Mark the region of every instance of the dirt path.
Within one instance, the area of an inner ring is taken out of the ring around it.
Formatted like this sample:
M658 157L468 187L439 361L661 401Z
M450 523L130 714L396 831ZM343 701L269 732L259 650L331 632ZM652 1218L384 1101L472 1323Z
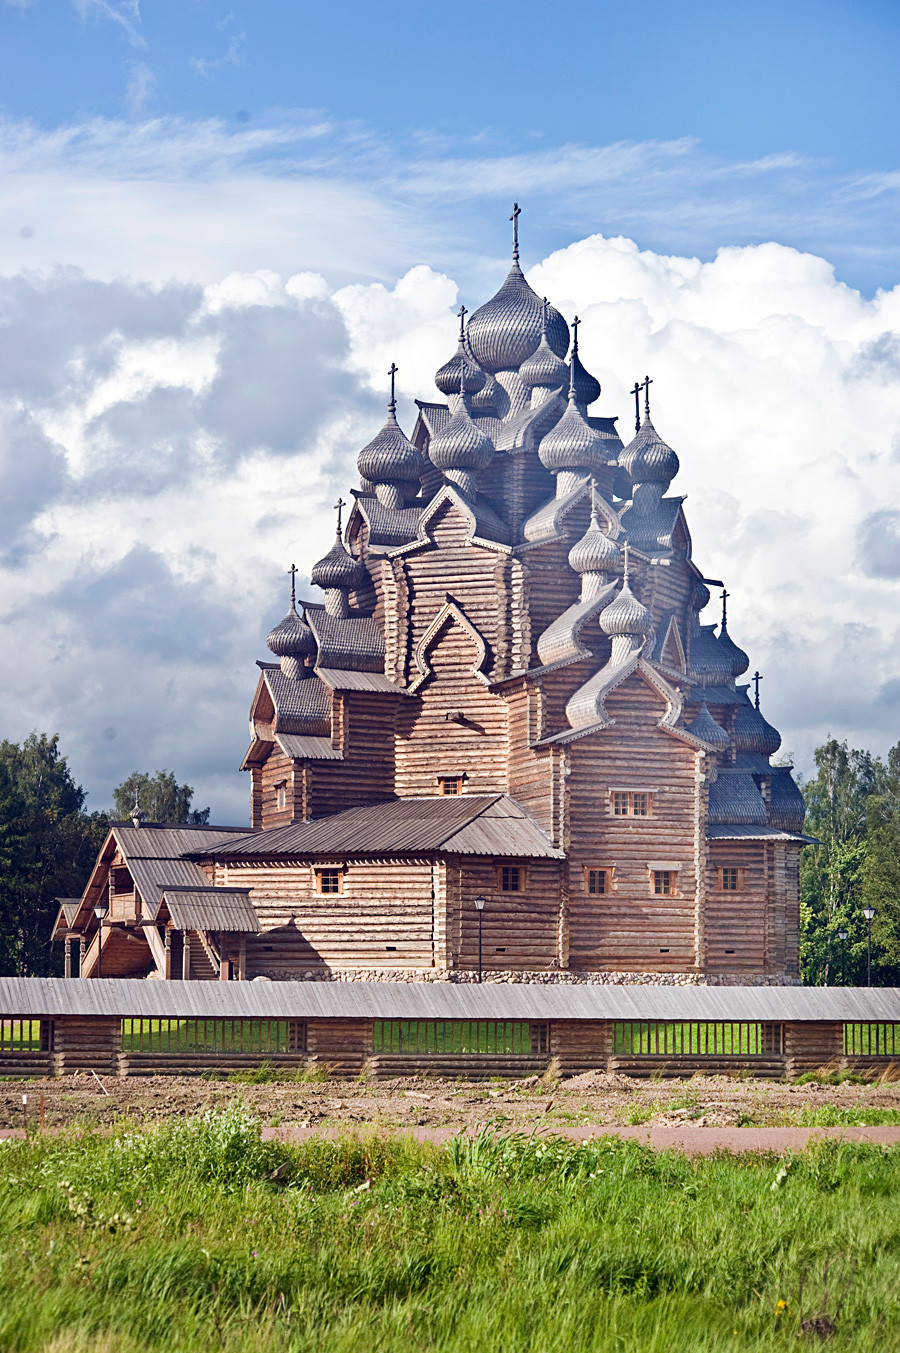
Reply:
M681 1080L641 1081L610 1073L593 1072L558 1084L532 1078L518 1082L471 1082L409 1078L383 1082L343 1081L298 1081L251 1085L189 1077L97 1078L85 1075L42 1081L0 1081L0 1129L23 1130L25 1121L38 1122L42 1097L45 1128L49 1130L73 1126L87 1128L126 1123L135 1127L223 1106L239 1097L260 1114L267 1129L286 1133L330 1131L365 1123L386 1130L424 1130L438 1138L487 1126L510 1132L553 1132L580 1140L606 1130L661 1144L746 1142L748 1130L796 1133L805 1143L810 1123L832 1122L849 1137L863 1131L866 1140L896 1140L888 1134L900 1128L900 1083L821 1085L790 1085L699 1076ZM779 1151L796 1139L767 1137Z

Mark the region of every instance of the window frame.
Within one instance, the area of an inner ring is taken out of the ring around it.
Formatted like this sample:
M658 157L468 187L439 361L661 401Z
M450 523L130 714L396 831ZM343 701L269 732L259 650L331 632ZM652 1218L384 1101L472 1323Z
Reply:
M609 800L608 815L616 820L647 821L655 816L655 799L657 791L651 788L634 788L610 787L609 792ZM625 812L619 811L621 800L625 801ZM639 801L643 811L635 811L635 805Z
M505 894L516 894L520 895L527 890L527 871L524 865L519 862L499 862L495 867L495 889ZM515 887L504 886L504 872L516 870L517 882Z
M437 775L438 791L439 796L444 796L453 797L462 795L467 777L464 773L452 775ZM452 790L446 787L451 784L458 786Z
M742 866L716 864L717 880L717 891L732 893L738 893L744 890L744 870ZM726 884L725 879L726 874L734 875L735 880L733 886Z
M315 895L330 897L345 895L346 867L342 865L320 865L313 868ZM325 875L337 875L337 888L326 888L322 886Z
M592 897L608 897L613 890L613 867L608 865L598 866L584 866L583 873L583 889L585 894ZM604 886L599 890L591 887L591 875L602 875Z
M284 811L288 808L287 797L287 790L288 780L285 778L273 783L273 787L275 795L275 811Z

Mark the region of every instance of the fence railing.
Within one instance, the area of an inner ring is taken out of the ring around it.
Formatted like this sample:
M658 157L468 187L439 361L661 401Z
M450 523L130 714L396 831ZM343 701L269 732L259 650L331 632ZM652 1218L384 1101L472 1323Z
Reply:
M0 1053L9 1054L50 1051L51 1026L48 1021L29 1019L3 1018L0 1022Z
M900 1058L900 1023L845 1023L844 1028L844 1056Z
M375 1020L372 1032L372 1050L374 1054L445 1055L497 1056L508 1055L541 1055L549 1052L548 1024L520 1021L427 1021L405 1020L381 1021Z
M122 1022L122 1051L152 1054L198 1054L213 1053L220 1055L306 1053L306 1022L290 1020L269 1020L163 1019L125 1018Z
M781 1055L783 1051L783 1026L779 1023L755 1022L614 1022L612 1032L612 1050L614 1056L688 1058L719 1057L751 1058Z

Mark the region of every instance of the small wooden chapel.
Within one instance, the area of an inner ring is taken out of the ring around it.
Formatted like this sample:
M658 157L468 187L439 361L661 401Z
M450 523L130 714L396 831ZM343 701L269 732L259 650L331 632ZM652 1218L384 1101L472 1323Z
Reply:
M715 586L694 561L682 497L668 493L680 462L651 422L650 378L635 384L635 432L624 446L613 417L595 412L602 391L579 357L577 327L531 289L518 263L518 207L513 207L513 265L496 295L471 314L461 309L458 346L434 378L440 398L421 400L410 436L398 424L392 383L385 425L358 454L359 485L338 505L335 544L310 570L315 597L296 599L270 634L250 710L251 830L148 824L137 807L131 824L114 825L82 899L63 899L54 935L66 941L67 974L207 978L780 984L799 982L799 868L804 806L789 767L770 763L781 743L748 680L749 658L728 634L725 590L719 620L704 617Z

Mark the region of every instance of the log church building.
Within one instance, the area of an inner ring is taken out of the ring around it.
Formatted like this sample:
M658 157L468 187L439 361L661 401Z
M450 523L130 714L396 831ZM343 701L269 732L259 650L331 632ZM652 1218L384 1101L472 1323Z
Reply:
M711 590L723 588L695 563L682 497L669 492L680 462L651 421L650 380L635 384L636 429L624 445L614 418L596 410L602 389L578 356L578 326L533 292L519 266L516 207L512 267L496 295L471 314L461 309L458 346L434 377L439 397L422 400L409 436L397 422L392 384L385 425L358 454L359 485L337 504L335 544L311 569L311 595L295 598L269 637L250 706L250 744L241 768L250 780L251 828L182 827L144 822L138 805L131 823L113 825L82 899L63 899L54 935L66 943L66 975L200 979L484 981L785 985L798 983L799 871L804 802L788 767L770 763L781 743L747 677L750 660L728 633L725 590L712 617Z

